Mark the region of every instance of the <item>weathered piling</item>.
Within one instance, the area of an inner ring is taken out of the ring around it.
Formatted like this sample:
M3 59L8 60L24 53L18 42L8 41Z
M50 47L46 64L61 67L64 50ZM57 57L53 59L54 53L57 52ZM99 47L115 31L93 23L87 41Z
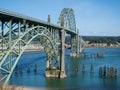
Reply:
M101 78L103 74L102 70L102 66L100 66L99 69L99 75Z
M104 58L104 53L98 52L96 53L85 53L81 56L86 59L87 58L95 59L96 58Z
M104 56L104 54L100 52L98 53L97 54L98 59L99 58L103 58Z
M27 73L30 73L30 64L28 64L27 67Z
M109 78L113 78L117 77L117 68L113 67L108 67L104 66L102 70L102 67L100 65L99 70L99 75L100 77Z
M34 64L34 73L38 72L37 71L37 64Z
M110 67L107 67L107 76L105 77L110 78Z
M93 73L94 72L94 68L92 63L90 69L90 73Z
M15 70L16 75L18 72L18 65L16 65Z
M75 66L75 71L78 72L78 65Z
M105 65L103 71L104 69L103 73L103 76L106 77L106 67Z
M19 68L19 71L21 75L22 73L22 63Z
M85 65L83 64L82 68L82 72L85 73Z

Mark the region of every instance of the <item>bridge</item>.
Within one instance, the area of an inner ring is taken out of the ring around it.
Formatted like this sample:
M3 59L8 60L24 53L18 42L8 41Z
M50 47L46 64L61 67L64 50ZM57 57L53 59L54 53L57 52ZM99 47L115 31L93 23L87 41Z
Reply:
M27 16L14 12L9 11L2 9L0 9L0 73L1 77L0 81L4 82L4 85L7 85L12 74L20 58L28 44L35 40L39 41L42 46L43 46L46 53L47 58L46 59L46 71L45 73L46 77L56 77L65 78L66 76L64 61L65 41L65 34L69 34L71 37L71 51L70 55L73 56L79 56L84 46L84 42L80 36L79 35L79 30L76 30L76 25L74 13L73 9L69 8L64 8L61 12L61 13L59 17L58 22L56 25L51 23L50 15L48 15L48 19L47 22L40 20L39 19Z

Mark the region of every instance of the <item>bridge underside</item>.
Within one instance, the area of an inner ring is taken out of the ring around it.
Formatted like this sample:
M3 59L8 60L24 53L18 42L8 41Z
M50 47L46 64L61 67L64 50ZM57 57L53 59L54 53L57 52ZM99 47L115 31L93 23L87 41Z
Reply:
M34 18L29 17L20 15L19 14L2 11L0 11L0 75L2 75L2 79L0 81L4 81L5 82L4 84L5 86L8 82L19 60L25 49L29 43L35 39L37 39L41 44L44 48L47 56L46 63L46 71L45 73L46 77L57 77L64 78L66 77L65 68L65 63L64 58L65 52L65 33L69 33L71 36L71 53L70 55L75 57L79 55L81 51L81 47L83 47L82 40L79 36L79 32L76 32L76 31L75 21L76 20L72 19L74 21L70 22L74 15L70 15L73 14L73 10L67 8L62 11L59 20L60 23L61 21L61 26L54 25L49 22L46 23L46 22L41 21ZM64 21L64 17L67 21L65 24ZM69 27L64 27L67 26Z

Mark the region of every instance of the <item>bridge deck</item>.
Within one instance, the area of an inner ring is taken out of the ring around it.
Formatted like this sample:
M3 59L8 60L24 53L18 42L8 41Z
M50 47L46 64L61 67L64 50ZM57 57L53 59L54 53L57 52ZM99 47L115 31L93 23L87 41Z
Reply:
M58 30L62 30L63 27L61 27L57 25L50 23L50 24L46 22L39 19L28 16L14 12L8 11L9 10L0 9L0 20L3 21L9 21L11 18L13 21L13 23L23 22L25 19L28 23L29 21L29 24L33 25L31 24L38 25L42 25L42 26L54 28ZM64 28L67 33L70 34L78 34L72 30L65 28Z

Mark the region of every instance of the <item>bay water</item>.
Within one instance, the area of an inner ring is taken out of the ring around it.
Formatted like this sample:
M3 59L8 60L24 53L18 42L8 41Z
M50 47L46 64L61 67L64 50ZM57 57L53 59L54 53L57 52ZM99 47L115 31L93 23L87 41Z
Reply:
M47 78L45 77L46 63L46 55L44 52L40 52L24 53L21 57L17 65L18 67L22 66L22 74L18 73L17 73L14 71L10 80L10 85L24 86L41 88L48 89L55 89L63 90L61 89L72 90L85 90L104 89L115 90L120 89L120 48L85 48L82 55L86 54L87 55L95 54L99 52L105 53L103 58L92 57L88 56L88 57L81 56L80 58L76 58L70 57L70 50L66 50L65 53L65 66L67 77L63 79L55 78ZM116 67L117 69L117 77L115 78L103 78L99 77L99 68L100 66L105 67L103 66L110 67ZM94 72L91 75L90 70L91 65L92 63ZM38 72L34 73L34 67L35 63L37 66L37 71ZM27 66L30 65L30 73L27 72ZM83 74L82 69L84 63L85 68L85 72ZM76 69L76 65L77 67L77 72Z

